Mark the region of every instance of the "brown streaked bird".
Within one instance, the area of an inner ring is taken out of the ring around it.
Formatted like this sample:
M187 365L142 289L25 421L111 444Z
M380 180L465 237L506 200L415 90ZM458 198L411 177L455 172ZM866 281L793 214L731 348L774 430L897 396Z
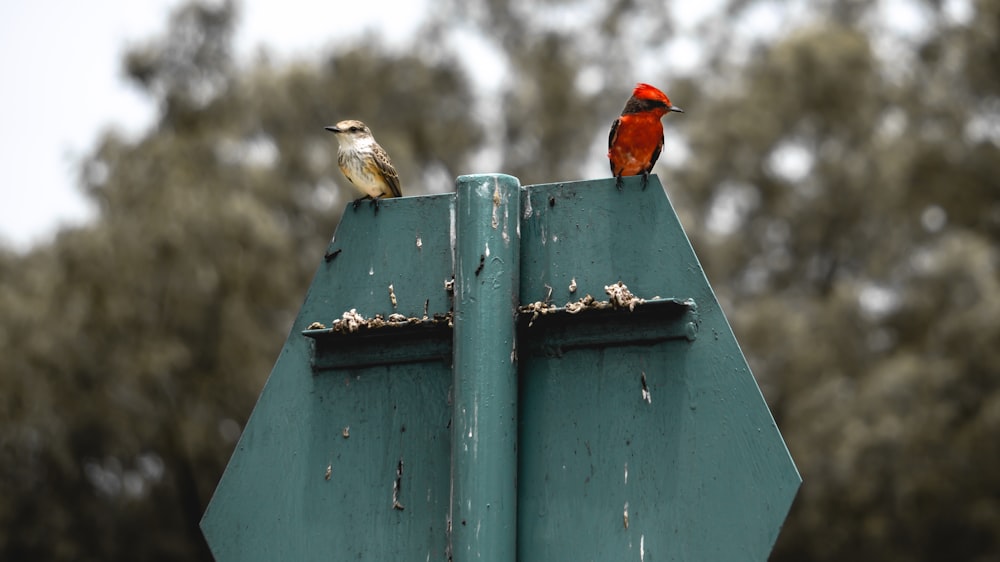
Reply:
M334 133L339 143L338 164L345 177L364 195L354 201L354 209L363 200L368 199L372 200L377 214L380 198L402 197L398 175L392 164L387 153L375 140L370 130L363 122L356 120L344 120L333 126L328 126L324 128Z
M619 118L614 121L610 130L608 155L612 173L616 180L616 186L621 191L623 187L623 176L642 175L642 189L646 188L648 177L662 150L664 139L661 118L669 112L684 112L681 108L674 106L666 95L658 89L647 84L639 83L626 103Z

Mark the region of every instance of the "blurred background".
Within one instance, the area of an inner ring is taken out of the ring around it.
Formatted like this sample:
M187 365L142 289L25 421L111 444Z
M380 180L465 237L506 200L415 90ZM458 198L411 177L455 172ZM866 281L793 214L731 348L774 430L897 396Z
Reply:
M348 117L365 120L395 161L406 195L451 191L459 173L505 172L527 184L610 176L605 155L608 129L637 80L660 86L687 113L670 115L659 173L731 322L804 479L771 561L1000 561L1000 0L706 0L698 3L655 0L480 0L368 1L355 8L312 13L307 5L268 20L292 38L297 27L328 35L307 49L276 44L237 45L244 14L262 11L263 0L150 3L163 20L129 40L114 57L82 65L119 66L130 93L81 103L88 77L58 55L82 48L42 25L24 25L36 42L19 54L15 89L41 88L49 74L66 78L27 106L4 108L6 135L57 106L116 117L99 130L82 129L84 148L68 157L75 192L68 196L52 184L67 181L43 169L33 182L3 185L3 200L41 198L74 220L48 235L22 236L22 227L5 217L0 255L0 560L211 560L197 524L255 402L346 202L354 197L335 164L336 141L322 127ZM2 155L6 175L35 149L27 142Z

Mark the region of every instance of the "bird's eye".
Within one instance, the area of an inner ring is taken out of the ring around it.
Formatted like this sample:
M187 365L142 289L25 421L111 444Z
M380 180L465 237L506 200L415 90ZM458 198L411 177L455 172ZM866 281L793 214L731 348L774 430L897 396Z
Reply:
M349 130L353 132L356 132L360 130L359 127L355 126L351 126Z

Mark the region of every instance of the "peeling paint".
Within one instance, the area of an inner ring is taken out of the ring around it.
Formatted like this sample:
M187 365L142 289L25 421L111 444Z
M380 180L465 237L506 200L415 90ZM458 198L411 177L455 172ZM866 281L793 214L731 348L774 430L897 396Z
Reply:
M392 505L393 509L401 511L405 509L400 501L401 489L401 482L403 470L403 462L402 457L400 457L396 469L396 477L393 484Z
M455 271L456 261L456 253L457 249L456 242L456 208L455 201L453 198L449 207L449 246L451 254L451 261L452 271Z
M503 226L501 234L502 238L504 242L505 246L509 246L510 239L509 232L509 227L510 223L509 216L509 201L505 196L503 204Z
M502 202L500 190L499 182L496 182L494 188L492 199L492 217L491 226L495 231L499 225L498 210Z

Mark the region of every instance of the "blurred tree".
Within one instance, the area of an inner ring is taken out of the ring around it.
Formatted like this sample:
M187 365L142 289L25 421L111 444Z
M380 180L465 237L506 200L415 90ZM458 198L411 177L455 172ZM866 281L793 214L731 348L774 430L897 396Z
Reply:
M1000 315L1000 255L997 250L1000 231L1000 107L996 93L1000 67L980 56L1000 46L1000 1L984 0L969 4L970 16L956 21L938 1L909 4L925 16L924 30L900 34L871 4L827 1L808 23L752 50L745 65L735 69L720 56L713 71L737 79L725 92L699 87L684 123L692 157L677 173L676 192L690 214L691 236L719 290L728 301L731 319L805 480L772 560L985 560L1000 557L1000 442L994 437L1000 429ZM753 2L733 6L735 18Z
M498 156L499 170L516 176L525 184L584 179L609 170L606 158L608 132L613 120L618 116L636 81L633 75L635 66L674 37L672 17L667 3L657 0L637 0L606 2L555 0L528 1L492 0L433 0L430 20L424 27L420 42L461 46L471 35L500 57L498 72L503 76L495 90L481 93L503 111L486 117L494 134L487 148Z
M53 243L20 256L1 252L0 256L0 452L0 560L210 560L197 525L339 217L344 202L353 197L335 164L336 142L323 126L348 117L366 120L394 159L407 195L448 189L483 135L462 109L473 103L468 84L451 57L430 61L412 54L389 54L371 37L363 47L346 47L318 62L295 61L277 68L264 57L246 67L235 63L231 52L237 8L231 1L184 5L175 12L165 35L126 54L126 74L160 106L157 123L137 140L107 132L82 167L81 184L100 209L95 224L62 232Z

